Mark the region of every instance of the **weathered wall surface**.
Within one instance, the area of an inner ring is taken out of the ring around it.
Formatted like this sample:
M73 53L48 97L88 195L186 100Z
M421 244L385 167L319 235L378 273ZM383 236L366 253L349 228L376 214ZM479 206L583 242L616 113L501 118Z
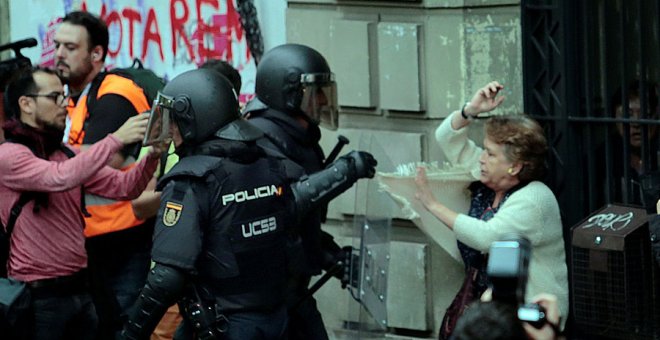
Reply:
M481 86L493 78L504 84L507 99L500 112L522 111L522 65L519 2L508 0L443 0L395 1L307 0L256 0L267 50L285 41L310 45L325 54L336 74L341 108L340 129L336 132L325 131L322 143L327 153L333 147L338 133L349 136L351 143L345 150L361 148L373 149L378 144L388 159L380 159L380 170L390 171L387 165L424 161L442 161L440 150L432 138L434 129L451 111L459 108ZM420 336L436 334L445 309L460 285L463 266L452 259L409 221L397 218L393 222L388 305L388 327L416 331ZM201 47L193 43L190 50L180 36L193 32L198 26L195 9L199 1L172 0L140 8L135 0L114 1L108 12L116 11L123 31L118 33L123 46L112 62L124 67L133 55L144 56L151 68L172 76L192 67ZM50 19L63 14L65 3L80 5L81 1L0 0L0 44L29 36L38 36L42 47L30 53L34 63L42 62L43 52L47 50ZM346 320L354 321L356 317L347 293L340 288L336 280L331 280L318 294L319 304L332 334L341 335ZM365 197L358 196L351 190L332 203L329 210L329 221L324 228L335 235L340 244L354 244L351 216L355 211L355 202L364 202ZM226 7L213 8L204 2L200 14L206 23L220 23L229 13ZM183 3L188 3L189 14L178 39L172 40L170 5L176 7L174 18L183 19ZM31 7L30 25L23 14L11 17L23 18L24 23L10 23L10 4ZM120 16L127 9L143 14L143 22L133 22L137 33L130 38L126 19ZM254 79L254 66L245 58L246 65L241 71L245 78ZM147 26L149 8L153 8L158 25ZM101 1L88 1L91 10L101 12ZM475 124L471 134L479 140L481 135L479 124ZM160 41L154 40L157 35L149 34L145 44L145 32L159 32ZM247 94L251 93L251 81L245 81ZM282 11L286 6L286 27ZM239 53L243 45L232 46Z
M287 11L287 41L310 45L325 55L336 75L341 109L340 128L337 132L324 131L324 150L331 150L338 134L347 135L353 142L347 149L373 147L374 143L359 143L366 140L376 140L390 159L380 164L399 164L420 161L442 161L441 153L433 138L435 127L452 111L460 108L478 88L491 80L497 80L505 85L504 94L507 98L499 113L522 111L522 69L520 12L519 1L453 0L397 1L289 0ZM456 262L411 223L401 219L395 219L392 238L387 308L389 329L407 329L422 337L436 334L445 310L459 287L462 279L462 264ZM345 321L357 318L346 294L336 282L330 282L318 293L318 301L325 319L334 336L343 337ZM350 217L355 208L355 191L351 190L330 205L329 216L333 219L324 227L331 231L345 244L355 243L351 229ZM480 124L473 124L471 134L479 141L482 135ZM367 198L357 195L358 206ZM381 171L392 170L378 166Z
M8 43L10 41L9 20L9 0L0 0L0 45ZM0 52L0 60L6 59L11 57L11 52Z

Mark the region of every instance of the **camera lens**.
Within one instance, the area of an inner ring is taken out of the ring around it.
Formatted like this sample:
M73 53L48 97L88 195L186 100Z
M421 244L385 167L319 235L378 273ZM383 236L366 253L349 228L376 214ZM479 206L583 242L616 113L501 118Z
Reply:
M545 309L541 306L537 304L526 304L519 307L517 312L519 320L526 322L530 324L537 329L542 327L546 322Z

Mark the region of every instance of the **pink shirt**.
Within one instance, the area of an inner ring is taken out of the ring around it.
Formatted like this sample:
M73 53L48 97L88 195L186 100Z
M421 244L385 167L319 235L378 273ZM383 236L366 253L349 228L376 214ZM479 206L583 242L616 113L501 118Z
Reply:
M123 144L113 136L109 135L83 152L70 159L61 151L56 151L48 161L38 158L25 146L13 143L0 143L0 220L5 226L11 209L23 191L49 192L48 207L42 207L35 215L33 211L34 201L27 202L16 222L11 238L11 248L8 268L10 277L27 282L36 280L73 274L87 266L87 255L85 250L84 221L81 211L81 185L84 185L86 192L117 200L130 200L139 196L150 180L158 164L158 158L146 157L125 173L106 166L112 155L122 149Z

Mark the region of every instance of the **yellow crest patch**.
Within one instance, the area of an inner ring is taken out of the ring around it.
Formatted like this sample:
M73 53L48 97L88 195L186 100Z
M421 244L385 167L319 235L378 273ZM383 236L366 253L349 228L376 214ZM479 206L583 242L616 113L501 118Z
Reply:
M166 206L165 210L163 214L163 224L169 227L174 226L179 220L183 207L183 205L171 202L166 202Z

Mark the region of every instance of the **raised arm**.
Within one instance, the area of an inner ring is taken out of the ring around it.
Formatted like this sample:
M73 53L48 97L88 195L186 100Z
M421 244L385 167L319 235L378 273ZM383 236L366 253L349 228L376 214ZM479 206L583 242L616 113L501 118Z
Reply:
M0 183L13 190L22 191L30 191L53 192L64 191L80 185L105 166L111 156L122 148L123 144L116 137L108 136L85 151L80 153L74 157L60 162L45 160L37 157L25 146L11 147L3 147L1 152L12 152L12 157L1 157L9 161L0 164Z
M121 149L125 145L138 141L143 138L147 123L148 115L132 117L118 130L92 146L88 150L78 153L75 157L61 161L44 160L36 157L28 148L20 145L16 146L9 145L0 148L0 153L5 152L11 154L3 158L9 161L0 163L0 183L14 190L23 191L57 192L67 190L80 185L84 183L100 171L105 166L112 155Z
M137 198L144 190L152 178L159 161L159 153L153 151L150 155L142 159L133 167L126 171L119 170L106 166L102 168L85 183L85 187L87 192L106 198L118 200L131 200Z
M476 92L469 102L466 103L461 110L459 115L454 115L452 119L452 128L456 130L460 129L468 124L471 119L478 119L480 114L492 111L500 105L504 101L505 97L496 95L505 87L495 80L490 82Z
M498 92L503 89L502 85L495 81L493 81L478 90L474 95L471 100L464 105L462 109L454 112L440 124L435 133L435 138L442 150L448 162L455 165L465 165L477 168L473 172L474 177L478 179L478 162L482 149L476 146L474 142L468 139L468 134L467 129L463 129L474 119L478 119L481 113L490 112L496 108L503 102L505 98L501 96L497 96Z

